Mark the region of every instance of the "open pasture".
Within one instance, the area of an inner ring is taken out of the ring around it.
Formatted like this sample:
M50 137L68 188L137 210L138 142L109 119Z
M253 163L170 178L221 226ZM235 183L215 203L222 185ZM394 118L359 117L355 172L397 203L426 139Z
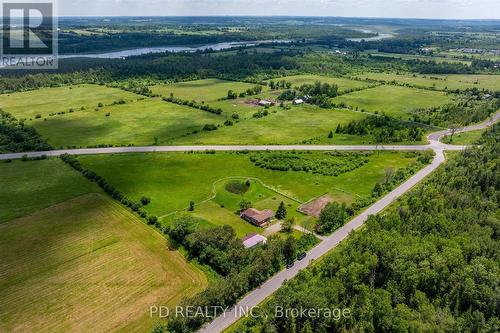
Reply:
M386 168L404 168L415 162L417 158L412 154L389 152L379 152L367 156L368 162L360 167L335 177L301 171L278 171L261 168L252 163L248 154L240 153L218 153L213 154L197 153L177 153L125 154L106 156L79 156L83 165L101 175L130 198L138 200L143 196L151 197L151 203L144 207L150 213L166 219L187 208L190 201L203 204L196 206L193 213L215 225L227 223L233 226L240 235L248 233L248 224L237 217L234 212L240 200L240 196L228 193L224 189L225 181L230 177L256 180L272 189L257 186L251 191L246 192L244 196L256 204L257 209L270 208L275 210L281 200L293 205L290 211L294 211L299 203L327 194L339 202L351 202L360 197L370 196L373 186L384 177ZM325 153L321 152L307 153L308 158L322 159Z
M383 85L374 88L366 89L362 91L355 92L334 98L332 101L337 104L342 102L352 107L374 113L385 114L398 118L407 119L413 109L444 105L453 101L453 96L447 95L443 92L389 85Z
M109 105L120 100L128 102L144 97L115 88L110 88L103 86L88 84L77 85L53 88L46 88L30 91L7 94L0 94L0 108L19 119L27 119L34 118L38 115L42 118L48 118L50 114L56 114L62 112L68 113L71 108L75 113L80 111L82 107L88 110L94 110L100 102L104 105Z
M100 192L99 188L94 184L90 183L77 172L58 159L47 159L49 160L21 162L23 161L13 161L9 163L0 162L0 223L35 212L39 210L90 192Z
M166 97L170 96L171 93L177 98L190 101L193 100L199 102L211 102L216 101L219 99L227 97L227 92L230 90L239 93L243 92L250 88L253 88L256 84L233 81L229 81L217 79L203 79L205 80L200 80L181 82L169 84L151 86L150 88L154 94L159 94Z
M440 75L432 74L428 75L414 74L402 74L380 73L367 73L358 76L358 77L381 81L394 81L398 82L426 88L435 88L441 90L451 90L471 88L486 89L495 91L500 90L500 75L477 75L473 74L467 75L452 74L446 75Z
M361 143L366 139L358 136L336 135L333 139L327 140L328 133L336 128L338 124L346 124L353 120L359 120L366 116L362 114L346 110L337 110L323 109L316 106L306 104L298 106L292 106L288 111L278 107L273 107L268 110L269 114L260 118L254 118L252 114L264 109L245 105L246 110L240 114L245 119L231 126L225 126L211 132L202 132L174 140L178 144L297 144L305 142L316 143L328 141L330 144Z
M97 111L89 110L51 117L46 120L37 120L32 123L40 134L52 145L56 147L77 146L83 147L102 144L127 145L131 144L138 145L169 144L175 139L189 134L195 131L201 131L205 124L222 124L225 117L201 110L162 101L158 99L146 99L121 105L105 106Z
M184 261L179 252L169 250L166 239L147 226L131 213L110 199L96 193L85 195L45 209L28 216L0 224L0 251L2 255L0 274L0 332L73 332L150 331L155 320L149 317L149 306L158 304L172 306L179 303L182 297L192 295L206 286L206 279L200 271Z

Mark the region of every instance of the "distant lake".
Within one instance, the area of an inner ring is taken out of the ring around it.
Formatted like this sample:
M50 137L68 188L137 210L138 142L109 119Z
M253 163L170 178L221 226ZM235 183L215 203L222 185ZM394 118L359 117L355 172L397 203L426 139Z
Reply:
M155 53L172 52L176 53L183 52L190 52L203 51L211 49L217 51L238 47L248 47L274 43L289 43L292 41L284 40L263 40L261 41L237 42L228 42L204 45L196 47L188 46L177 46L155 47L138 48L111 52L88 54L65 54L57 56L59 59L78 58L92 58L111 59L124 58L132 56L137 56L147 54Z

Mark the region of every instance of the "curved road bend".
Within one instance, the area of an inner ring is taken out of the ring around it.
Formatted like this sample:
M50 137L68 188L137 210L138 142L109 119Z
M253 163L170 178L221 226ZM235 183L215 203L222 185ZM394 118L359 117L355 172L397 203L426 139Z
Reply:
M257 306L281 287L284 282L293 278L303 269L310 265L314 260L318 259L334 248L349 235L349 233L359 228L368 220L369 216L379 213L425 178L441 165L445 161L444 150L460 150L466 148L443 144L438 141L445 135L451 134L451 130L448 130L430 134L428 137L430 144L426 146L419 146L428 149L432 149L436 154L431 164L422 169L409 179L361 213L331 235L322 240L319 244L308 252L306 258L301 261L296 261L292 268L283 270L272 277L259 287L249 293L232 308L202 328L198 333L214 333L221 332L240 319L247 310ZM459 133L487 128L499 120L500 113L496 113L491 119L480 124L466 127L456 130L455 133Z
M251 292L241 300L229 311L218 317L213 321L202 328L199 333L212 333L221 332L241 318L241 310L251 309L259 304L281 287L284 282L293 278L303 269L307 267L312 261L318 259L334 248L352 232L364 224L370 215L376 214L380 212L422 180L431 173L445 161L443 149L435 149L436 155L432 163L420 171L401 185L368 208L366 210L322 241L315 247L308 252L306 258L301 261L296 261L292 268L283 270L278 273L268 280L260 287Z
M455 134L457 134L470 131L481 130L491 126L495 123L499 121L500 117L500 112L496 112L496 113L492 115L489 119L481 123L461 128L455 130ZM451 134L453 130L450 129L446 130L432 133L427 137L431 143L434 141L440 142L438 141L443 137Z

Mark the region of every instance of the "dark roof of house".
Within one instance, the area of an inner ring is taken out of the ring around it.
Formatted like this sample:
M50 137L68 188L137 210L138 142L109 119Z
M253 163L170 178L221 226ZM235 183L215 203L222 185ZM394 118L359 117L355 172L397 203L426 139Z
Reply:
M247 217L252 219L260 223L268 220L274 216L274 212L273 211L269 209L262 211L253 208L249 208L241 213L241 216Z

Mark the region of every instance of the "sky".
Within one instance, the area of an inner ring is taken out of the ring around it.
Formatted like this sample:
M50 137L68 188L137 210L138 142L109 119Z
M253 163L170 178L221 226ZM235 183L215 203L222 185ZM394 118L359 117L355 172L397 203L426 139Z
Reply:
M204 16L221 15L225 16L236 15L265 16L334 16L357 17L386 17L419 18L464 19L500 19L500 0L58 0L59 16Z

